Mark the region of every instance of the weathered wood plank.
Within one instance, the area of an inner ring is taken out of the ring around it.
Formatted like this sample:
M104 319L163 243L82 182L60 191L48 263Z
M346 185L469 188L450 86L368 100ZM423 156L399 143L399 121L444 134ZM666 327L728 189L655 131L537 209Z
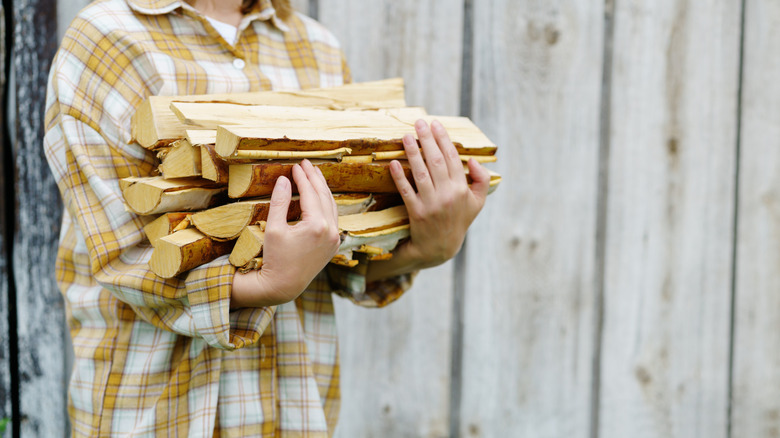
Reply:
M611 93L610 149L601 374L599 437L647 437L714 438L727 436L731 279L735 175L740 17L740 2L724 0L646 1L616 2Z
M780 3L764 0L748 0L745 4L744 40L740 153L737 258L733 351L732 438L762 438L777 437L780 432L780 348L780 268L780 145L780 83L776 80L780 72L780 60L776 55L780 50Z
M18 103L16 117L16 143L14 147L17 182L17 209L13 259L18 318L19 358L20 382L21 436L59 436L68 429L66 417L66 338L64 305L54 278L54 267L62 206L58 192L44 157L42 144L46 82L52 57L56 48L57 36L55 32L57 21L55 0L23 0L14 2L14 56L12 68L15 80L15 98Z
M0 422L12 418L12 401L11 354L9 318L9 297L10 265L8 259L11 229L6 219L9 212L13 207L13 201L9 202L7 194L12 192L9 186L13 184L13 172L8 171L13 169L11 164L6 162L6 154L10 146L6 144L4 136L0 136L0 168L2 172L0 179ZM0 102L4 102L0 109L0 126L5 126L6 100L3 90L6 82L5 71L5 57L6 53L5 40L6 31L5 24L5 10L0 4ZM7 429L6 436L12 436L12 431Z
M474 0L473 120L499 145L499 160L495 168L507 180L490 199L469 233L466 260L462 395L459 437L589 437L595 330L595 235L597 212L600 83L602 73L603 3L574 1L518 2L510 0Z
M342 410L337 435L342 437L400 436L439 437L449 436L450 370L453 294L452 263L419 274L412 290L398 302L383 310L366 310L341 302L337 306L342 364ZM388 0L367 2L362 0L319 0L319 19L341 40L356 81L403 76L406 84L408 105L425 107L431 114L458 115L460 96L461 47L463 20L463 1L427 0Z

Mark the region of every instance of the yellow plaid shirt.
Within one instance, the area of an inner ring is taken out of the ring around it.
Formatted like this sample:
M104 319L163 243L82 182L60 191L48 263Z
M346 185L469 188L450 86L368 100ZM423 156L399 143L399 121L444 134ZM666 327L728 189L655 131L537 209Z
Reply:
M226 42L201 14L184 2L171 0L99 0L86 7L72 23L54 60L49 82L44 147L65 204L56 275L66 302L75 358L69 389L69 412L74 436L327 436L333 433L339 409L339 374L337 340L332 298L334 291L366 306L381 306L399 297L411 282L409 275L366 286L364 276L339 270L321 273L297 301L274 307L229 311L233 270L225 257L169 280L158 278L147 268L152 249L143 235L141 218L126 211L118 184L120 177L153 175L157 164L154 154L131 140L130 118L146 96L235 92L337 86L350 79L335 37L318 23L298 13L281 22L268 0L264 0L242 20L236 45Z

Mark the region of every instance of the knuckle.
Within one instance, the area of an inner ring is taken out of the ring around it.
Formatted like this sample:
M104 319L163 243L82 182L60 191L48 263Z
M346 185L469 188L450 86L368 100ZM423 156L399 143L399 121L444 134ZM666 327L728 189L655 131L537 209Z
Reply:
M414 173L414 179L419 182L426 181L429 177L429 173L425 170L419 170Z
M430 165L438 167L442 167L446 164L443 155L437 154L430 159Z

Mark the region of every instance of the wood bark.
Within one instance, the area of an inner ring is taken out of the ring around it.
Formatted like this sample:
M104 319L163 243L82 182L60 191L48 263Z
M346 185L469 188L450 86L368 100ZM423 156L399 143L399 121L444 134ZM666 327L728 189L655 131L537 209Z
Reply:
M148 215L179 211L201 210L208 207L217 201L219 196L224 190L223 186L217 183L203 179L195 178L187 178L167 180L161 177L131 177L120 180L120 186L127 206L137 214Z
M321 171L332 192L385 193L398 192L389 170L389 163L340 163L333 161L318 160L311 163ZM295 161L268 161L255 164L245 164L231 165L229 172L228 195L232 198L238 198L269 195L272 191L278 177L284 176L292 181L292 171ZM411 169L407 164L404 169L407 178L411 180ZM293 183L293 191L297 194L297 188Z
M59 436L69 429L66 415L67 349L69 336L66 330L64 304L55 280L55 263L62 208L58 190L44 156L42 145L46 85L51 61L57 46L56 25L56 0L20 0L13 2L13 30L14 54L11 68L15 82L11 92L15 95L14 153L16 172L16 205L13 268L16 295L17 331L19 350L19 405L21 417L17 419L15 432L23 436Z
M302 91L270 91L247 93L182 96L151 96L138 108L132 119L132 136L138 143L147 148L154 148L166 145L185 136L185 127L170 109L170 104L175 101L194 102L202 101L209 102L228 102L255 105L277 105L348 109L353 108L377 108L405 106L403 81L399 79L388 79L388 80L348 85L325 89L313 89Z
M149 262L150 269L157 275L163 278L171 278L189 270L212 261L218 257L230 253L235 241L218 241L211 239L192 227L161 238L157 242Z

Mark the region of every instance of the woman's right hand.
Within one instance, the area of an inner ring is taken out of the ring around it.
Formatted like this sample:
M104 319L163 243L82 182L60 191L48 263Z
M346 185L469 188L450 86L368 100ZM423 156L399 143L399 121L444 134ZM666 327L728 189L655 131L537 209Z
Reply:
M293 167L293 177L298 189L302 213L301 220L293 225L287 223L286 218L292 194L290 181L285 177L278 178L272 194L263 247L263 264L261 269L244 274L236 273L234 277L231 304L231 308L271 306L291 301L298 297L337 252L340 242L338 228L338 212L330 190L321 172L305 159L302 164Z

